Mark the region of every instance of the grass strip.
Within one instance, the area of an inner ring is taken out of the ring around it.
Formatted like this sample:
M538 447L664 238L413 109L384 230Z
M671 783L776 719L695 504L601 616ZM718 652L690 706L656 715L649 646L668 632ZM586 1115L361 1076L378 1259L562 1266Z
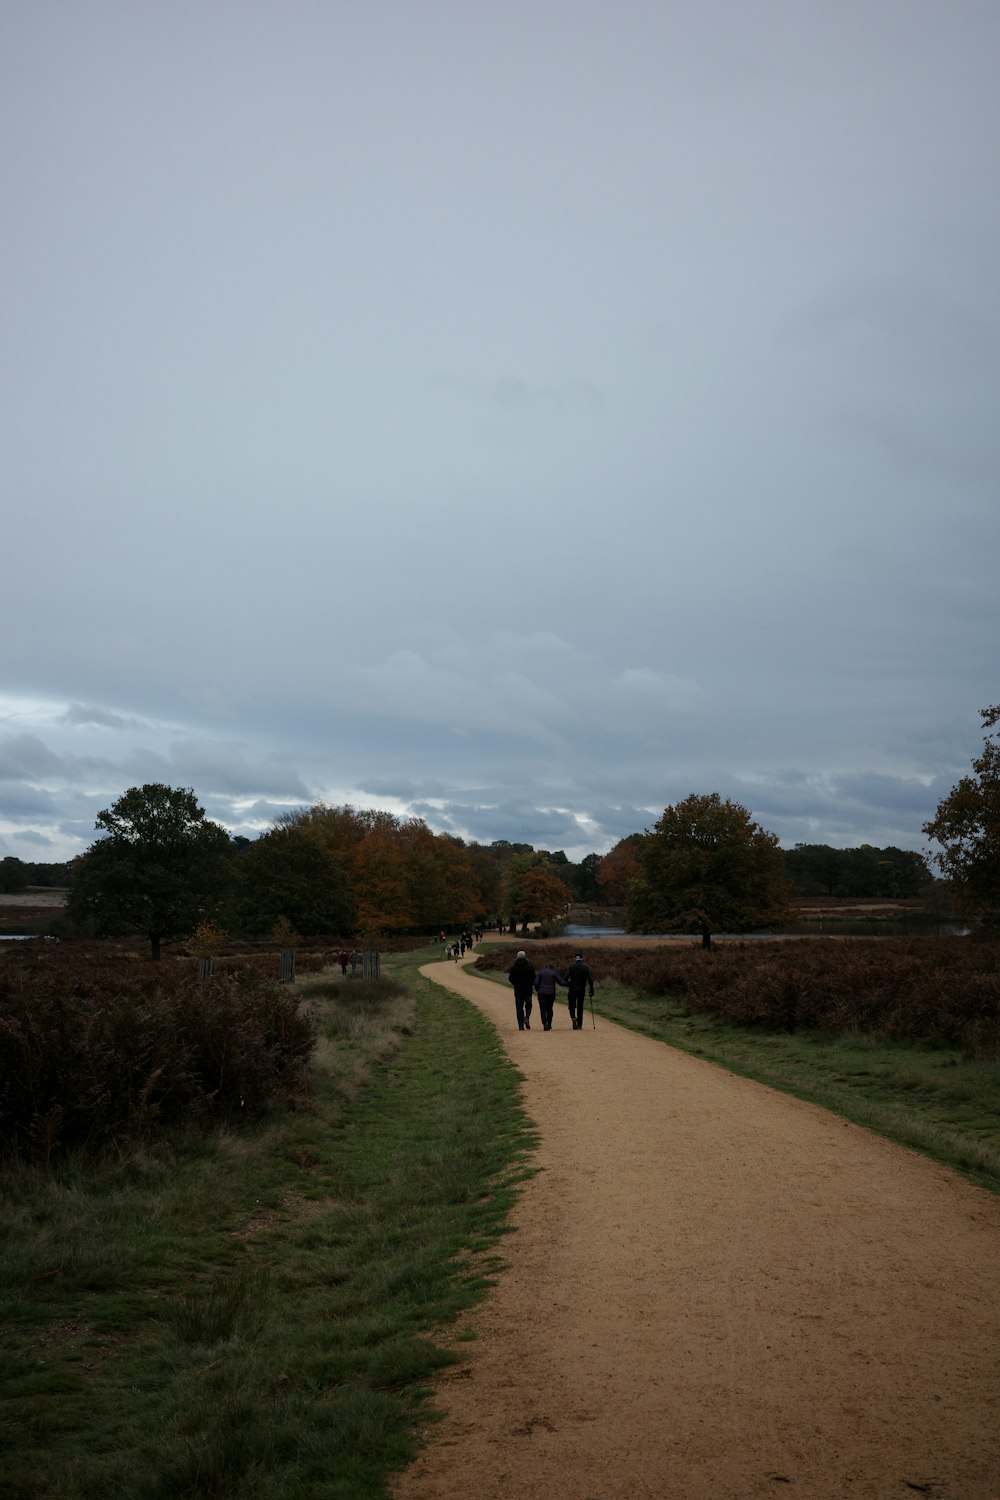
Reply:
M471 1006L421 979L416 966L436 954L428 950L399 964L406 990L324 978L301 986L321 1033L310 1099L237 1132L179 1137L99 1166L78 1158L50 1174L8 1166L0 1182L0 1267L3 1435L0 1441L0 1495L5 1500L164 1500L187 1496L274 1500L385 1500L389 1474L415 1456L420 1424L433 1416L427 1381L461 1346L442 1340L447 1324L484 1292L501 1263L500 1242L518 1183L527 1174L532 1137L519 1098L519 1080L492 1026Z
M1000 1193L1000 1065L995 1061L968 1058L955 1049L877 1041L862 1033L846 1035L812 1032L779 1033L728 1024L705 1012L692 1012L682 998L646 995L620 984L599 983L594 1004L597 1015L826 1109L956 1169L978 1185ZM481 975L507 987L506 973L488 969Z

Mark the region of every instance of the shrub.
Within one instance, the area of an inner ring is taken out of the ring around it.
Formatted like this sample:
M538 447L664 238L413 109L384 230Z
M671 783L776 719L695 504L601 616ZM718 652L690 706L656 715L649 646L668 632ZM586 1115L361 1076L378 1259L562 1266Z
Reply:
M47 1160L56 1152L72 1148L93 1150L163 1125L262 1110L276 1094L298 1088L314 1041L312 1028L293 993L251 969L228 971L198 983L192 963L166 965L141 959L81 958L71 950L66 953L35 952L4 960L0 970L0 1135L11 1150L24 1157Z
M712 1013L731 1023L775 1030L862 1031L880 1040L917 1041L940 1046L957 1046L977 1056L1000 1056L1000 944L954 938L864 939L727 942L708 949L682 943L627 947L588 947L586 957L598 983L621 983L646 995L682 997L690 1010ZM537 944L531 955L536 968L547 960L564 971L576 950L570 944ZM507 969L517 950L512 946L481 953L475 965L482 970Z

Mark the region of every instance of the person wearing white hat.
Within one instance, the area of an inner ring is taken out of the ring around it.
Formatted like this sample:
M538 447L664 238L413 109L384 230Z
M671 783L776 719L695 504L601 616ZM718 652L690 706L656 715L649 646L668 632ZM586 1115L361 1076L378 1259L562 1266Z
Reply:
M535 970L528 960L524 950L519 950L514 963L508 971L508 979L514 990L518 1030L530 1029L530 1019L532 1008L533 989L535 980Z

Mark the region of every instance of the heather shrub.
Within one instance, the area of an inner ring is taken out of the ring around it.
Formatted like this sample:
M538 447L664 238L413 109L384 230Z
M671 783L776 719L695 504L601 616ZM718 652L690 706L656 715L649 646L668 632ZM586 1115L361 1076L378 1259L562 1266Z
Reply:
M313 1045L313 1031L293 992L254 970L227 971L199 983L192 963L164 964L134 958L127 961L43 952L5 959L0 966L0 1139L6 1149L24 1157L47 1160L55 1153L72 1148L94 1150L166 1125L263 1110L275 1095L297 1089Z
M1000 1056L1000 943L924 937L725 942L706 949L686 943L587 948L586 957L598 984L621 983L645 995L679 997L691 1011L711 1013L730 1023L773 1030L813 1030L832 1033L861 1032L878 1040L911 1041L961 1048L975 1056ZM547 960L564 971L575 952L571 944L533 943L530 955L536 968ZM475 962L483 970L508 969L517 950L512 946L486 951Z

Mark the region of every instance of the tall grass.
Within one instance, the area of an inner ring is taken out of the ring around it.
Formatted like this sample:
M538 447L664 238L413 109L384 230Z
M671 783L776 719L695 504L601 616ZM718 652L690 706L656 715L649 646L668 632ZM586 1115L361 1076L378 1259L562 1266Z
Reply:
M460 1309L482 1294L500 1263L498 1243L531 1146L513 1071L491 1026L472 1009L419 980L416 956L380 984L312 978L297 991L320 1040L306 1095L238 1128L168 1134L102 1162L69 1152L45 1174L25 1162L9 1162L0 1180L0 1395L6 1411L0 1442L0 1496L7 1500L240 1496L240 1500L385 1500L388 1474L415 1454L419 1424L430 1416L428 1377L456 1354L444 1331Z

